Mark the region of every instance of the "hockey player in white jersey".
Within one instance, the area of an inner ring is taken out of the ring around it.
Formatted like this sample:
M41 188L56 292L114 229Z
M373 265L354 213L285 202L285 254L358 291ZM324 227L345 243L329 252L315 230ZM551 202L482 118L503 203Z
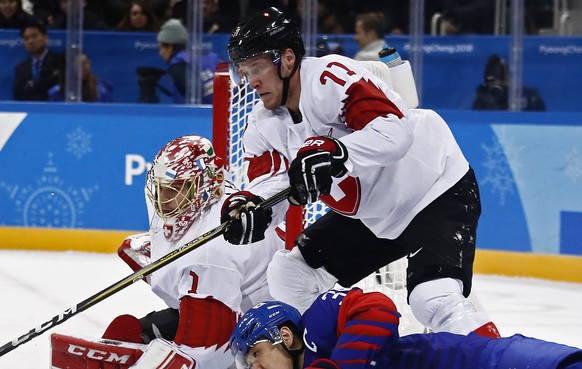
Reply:
M148 280L154 293L164 300L169 309L150 313L141 319L128 315L121 315L112 322L101 339L52 335L52 368L87 369L91 368L140 369L158 368L175 369L193 368L200 369L227 369L234 363L228 348L228 340L239 315L257 303L271 299L266 282L266 268L274 253L284 247L284 241L273 231L267 231L262 241L246 246L234 246L219 237L154 272ZM136 270L149 258L156 260L200 235L219 226L220 210L226 197L237 190L228 179L221 158L215 155L211 141L199 136L189 135L172 140L159 151L147 176L146 194L150 228L148 233L128 237L120 249L120 255Z
M305 229L296 241L297 247L289 253L281 252L275 255L268 275L271 292L274 297L303 310L318 296L316 289L337 281L344 286L352 285L384 265L408 255L407 285L411 310L420 323L433 330L465 334L472 331L495 338L500 335L487 314L477 309L467 297L471 289L477 224L481 210L478 188L474 174L446 123L435 111L423 109L408 109L398 94L354 60L338 55L329 55L317 58L304 57L305 51L299 30L290 17L275 8L268 8L240 22L230 37L228 51L231 62L231 76L236 80L244 79L261 97L252 110L243 140L250 184L247 190L255 195L267 197L290 185L289 203L301 206L321 198L332 210ZM272 221L260 211L246 211L244 221L237 221L237 212L223 212L222 219L234 218L239 230L224 234L234 244L252 240L270 220L274 225L284 214L275 211ZM318 279L316 283L296 282L297 269L305 277L309 266Z

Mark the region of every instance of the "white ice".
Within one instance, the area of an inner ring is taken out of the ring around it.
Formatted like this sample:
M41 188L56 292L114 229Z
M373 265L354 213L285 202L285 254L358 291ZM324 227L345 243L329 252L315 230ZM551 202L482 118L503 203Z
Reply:
M0 346L27 333L33 329L129 275L131 271L115 254L105 254L70 252L48 252L0 250ZM483 307L487 310L504 336L518 333L582 348L582 284L545 281L536 279L481 275L476 275L474 281L474 291ZM49 330L0 357L0 369L36 369L49 368L49 339L52 332L76 335L82 335L99 337L112 319L118 315L128 313L141 317L151 311L163 308L163 303L152 293L144 282L138 281L105 300Z

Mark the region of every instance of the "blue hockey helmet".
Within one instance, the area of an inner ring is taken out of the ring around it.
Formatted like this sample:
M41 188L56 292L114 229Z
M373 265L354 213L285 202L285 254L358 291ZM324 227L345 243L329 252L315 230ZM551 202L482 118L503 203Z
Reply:
M247 368L246 357L249 351L256 343L269 341L275 344L282 344L282 337L279 328L283 325L288 325L297 335L301 336L304 328L301 315L298 310L291 306L282 302L276 301L270 301L257 304L246 312L236 326L230 338L230 343L232 352L235 357L235 361L239 369Z

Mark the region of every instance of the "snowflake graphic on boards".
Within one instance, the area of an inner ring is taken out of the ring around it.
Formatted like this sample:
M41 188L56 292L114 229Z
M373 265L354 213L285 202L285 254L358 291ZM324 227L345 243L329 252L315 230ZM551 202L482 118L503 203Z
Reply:
M91 145L91 141L92 135L84 130L80 127L78 127L71 132L67 134L67 147L66 151L72 153L78 159L80 159L88 153L92 151Z
M59 178L56 167L52 158L52 153L48 153L48 163L43 169L43 173L34 185L21 186L17 184L10 184L0 181L0 188L4 188L13 202L18 216L16 220L17 225L28 227L61 228L78 228L83 225L81 219L86 203L90 200L94 192L99 189L97 185L92 188L84 188L78 189L70 187L65 188L64 182Z
M486 158L482 165L488 170L480 185L490 185L492 194L498 193L499 195L500 205L505 205L506 196L514 192L515 182L506 156L503 148L495 136L490 147L484 143L480 144L485 152Z

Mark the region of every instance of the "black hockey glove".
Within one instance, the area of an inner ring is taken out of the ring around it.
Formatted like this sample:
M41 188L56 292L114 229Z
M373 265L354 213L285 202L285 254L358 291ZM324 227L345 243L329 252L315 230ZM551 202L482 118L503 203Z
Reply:
M322 136L308 138L299 150L296 157L291 164L288 173L290 181L291 191L288 200L294 205L303 205L317 201L317 198L321 195L329 194L332 182L332 176L338 178L343 176L347 171L344 165L348 156L347 149L342 142L332 137Z
M257 208L258 204L264 201L264 199L247 191L241 191L230 195L223 204L221 210L221 223L231 220L223 235L226 241L230 243L239 245L252 243L265 239L264 233L272 221L272 209Z

